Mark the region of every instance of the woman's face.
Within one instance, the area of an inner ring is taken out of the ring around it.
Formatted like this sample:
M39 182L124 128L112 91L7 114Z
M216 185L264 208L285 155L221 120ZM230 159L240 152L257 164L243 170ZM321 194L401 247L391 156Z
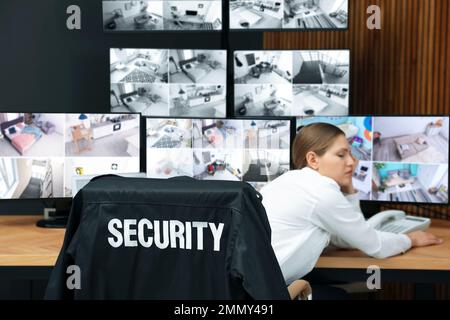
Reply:
M320 174L328 177L336 181L340 187L346 187L352 185L352 177L357 165L357 161L351 153L351 149L347 139L343 135L339 135L335 140L333 144L323 156L317 157L316 169Z

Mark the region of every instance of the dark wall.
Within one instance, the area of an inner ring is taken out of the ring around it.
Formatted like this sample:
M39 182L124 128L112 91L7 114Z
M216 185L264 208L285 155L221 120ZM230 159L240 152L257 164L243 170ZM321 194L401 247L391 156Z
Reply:
M262 33L235 33L228 37L228 32L190 32L178 33L174 32L132 33L104 33L102 25L102 0L0 0L0 97L0 112L109 112L110 97L109 92L109 47L148 48L164 48L235 49L239 48L252 49L262 49ZM25 200L0 201L0 214L30 214L41 213L44 206L53 206L55 201ZM81 30L67 30L66 21L69 16L65 11L69 5L78 5L81 9ZM224 0L224 31L227 27L227 2ZM228 85L229 100L232 96L232 86Z

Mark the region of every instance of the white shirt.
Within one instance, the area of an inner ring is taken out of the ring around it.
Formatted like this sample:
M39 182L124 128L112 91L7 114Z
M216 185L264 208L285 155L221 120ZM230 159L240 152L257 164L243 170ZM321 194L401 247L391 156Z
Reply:
M263 204L266 210L272 231L272 245L287 284L303 277L313 269L322 252L330 243L340 248L356 248L373 257L380 259L406 252L411 246L411 239L407 236L377 231L366 222L359 206L358 194L345 196L341 191L339 185L332 179L324 176L310 168L288 172L267 185L261 191L263 198Z

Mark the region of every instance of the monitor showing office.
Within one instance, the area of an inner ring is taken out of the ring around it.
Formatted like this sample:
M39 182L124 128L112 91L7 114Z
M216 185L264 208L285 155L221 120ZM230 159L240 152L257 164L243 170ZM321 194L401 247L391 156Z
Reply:
M305 50L301 51L235 51L234 59L235 116L320 116L325 115L344 116L349 114L350 54L348 50Z
M138 112L145 116L203 117L210 117L221 118L226 116L226 50L161 49L110 49L111 91L111 112L125 113L130 112Z
M230 0L230 28L240 30L258 30L283 29L300 31L303 30L333 30L346 29L348 26L348 0Z
M0 199L38 199L72 197L72 179L88 174L94 175L113 173L132 173L140 171L140 116L136 114L64 114L30 113L0 113L0 125L2 136L0 140Z
M282 120L230 120L208 119L166 119L147 119L147 175L152 178L167 178L175 176L190 176L202 180L217 180L246 181L252 184L255 188L260 189L263 185L290 170L290 121Z
M103 27L105 31L112 32L126 31L131 32L176 31L220 31L222 28L222 0L181 0L177 1L159 0L133 1L110 0L108 1L103 1Z
M299 118L297 122L298 131L303 126L313 123L323 122L338 126L345 134L351 147L351 152L359 162L354 174L353 181L354 187L359 191L360 199L365 200L389 202L424 203L448 204L449 117L431 117L325 117Z

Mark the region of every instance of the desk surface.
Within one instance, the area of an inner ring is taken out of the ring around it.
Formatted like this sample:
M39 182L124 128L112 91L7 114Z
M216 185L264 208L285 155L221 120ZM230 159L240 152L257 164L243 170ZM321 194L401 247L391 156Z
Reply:
M0 267L13 266L54 266L62 245L65 229L45 229L36 227L35 224L42 216L0 216ZM366 256L361 252L353 250L331 250L325 253L319 260L316 268L323 269L366 269L371 265L379 265L382 269L405 270L437 270L450 271L450 221L433 220L429 231L444 239L444 245L422 248L415 248L403 255L382 260L377 260Z
M341 250L335 249L325 252L318 261L316 268L329 269L367 269L368 266L377 265L382 269L401 270L433 270L450 271L450 221L436 220L432 220L431 226L428 231L443 239L443 245L418 248L414 248L410 250L405 254L383 260L379 260L368 257L361 252L356 250Z

